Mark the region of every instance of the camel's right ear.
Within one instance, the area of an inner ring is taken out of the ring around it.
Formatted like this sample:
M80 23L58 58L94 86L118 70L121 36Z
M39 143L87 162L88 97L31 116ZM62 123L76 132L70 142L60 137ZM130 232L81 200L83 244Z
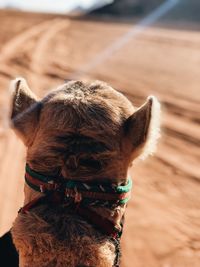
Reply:
M21 78L17 78L11 82L10 89L12 95L11 120L12 126L14 129L19 135L23 141L27 146L31 144L34 138L36 131L39 119L39 116L41 107L40 103L37 99L36 95L31 91L27 84L25 79Z
M145 103L128 118L125 124L125 138L127 146L131 151L135 158L138 157L143 159L147 156L155 151L158 139L160 135L160 105L158 101L155 96L150 96Z

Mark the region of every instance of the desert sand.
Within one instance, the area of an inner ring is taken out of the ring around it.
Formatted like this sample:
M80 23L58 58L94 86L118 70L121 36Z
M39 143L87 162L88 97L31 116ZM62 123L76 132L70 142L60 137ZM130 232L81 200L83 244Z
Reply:
M200 113L199 109L200 97L200 72L199 68L200 60L200 35L198 31L186 28L169 27L166 23L153 26L129 42L102 63L90 69L88 73L79 75L81 79L95 79L104 80L123 93L137 106L143 103L148 95L156 95L162 104L162 124L161 137L157 152L154 156L143 162L138 162L133 165L131 173L134 184L131 200L126 213L126 221L122 244L123 248L123 254L122 267L200 267L200 172L199 163L200 153L199 149L200 137L199 131ZM94 61L95 57L129 30L133 25L129 23L118 23L81 19L71 19L63 16L23 13L12 11L0 11L0 183L0 235L10 228L19 208L23 201L23 179L25 159L25 149L9 128L8 120L10 100L8 89L10 80L18 76L23 76L29 81L29 85L38 95L43 96L51 89L69 79L90 62Z

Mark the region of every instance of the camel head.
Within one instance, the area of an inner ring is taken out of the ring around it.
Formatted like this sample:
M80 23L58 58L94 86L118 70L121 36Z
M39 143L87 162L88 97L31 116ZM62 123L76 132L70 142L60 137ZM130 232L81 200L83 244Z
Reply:
M127 172L133 161L137 158L143 158L154 152L159 132L159 103L156 98L152 96L148 97L145 103L140 108L135 108L125 96L103 82L98 81L90 83L79 81L71 81L64 84L51 92L41 100L32 92L23 78L18 78L12 82L12 104L11 119L13 129L22 140L27 148L27 163L33 170L46 175L57 176L61 176L65 179L88 181L94 180L99 181L103 179L112 183L123 184L127 182ZM25 186L25 204L33 199L39 193ZM17 237L20 228L19 224L25 219L22 219L14 231ZM112 266L94 263L90 266Z
M148 97L147 101L138 109L134 108L130 102L126 97L103 82L85 83L78 81L71 81L57 88L42 99L39 99L30 89L24 79L20 78L12 81L12 91L13 97L11 117L13 129L20 136L27 148L27 161L32 168L44 173L57 174L61 174L66 178L70 177L88 179L100 178L104 172L104 177L117 179L126 177L127 170L133 160L138 157L142 158L154 152L159 131L159 104L156 98L152 96Z

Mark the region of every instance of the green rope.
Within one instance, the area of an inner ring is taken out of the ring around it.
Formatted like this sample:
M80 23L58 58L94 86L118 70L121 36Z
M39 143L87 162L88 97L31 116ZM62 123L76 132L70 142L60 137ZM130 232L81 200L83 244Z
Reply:
M43 182L48 182L53 180L53 177L48 177L37 172L31 169L28 165L29 164L26 164L26 168L25 169L27 173L33 177L38 179L39 180Z
M126 193L130 191L132 187L132 181L130 177L128 179L128 183L125 185L121 185L116 187L116 192L119 193Z

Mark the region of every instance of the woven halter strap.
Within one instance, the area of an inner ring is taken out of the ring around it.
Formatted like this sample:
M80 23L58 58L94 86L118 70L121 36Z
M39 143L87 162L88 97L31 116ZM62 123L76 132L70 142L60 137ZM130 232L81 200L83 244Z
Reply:
M113 184L103 183L86 182L75 180L69 180L53 177L49 177L39 173L33 170L27 165L26 166L25 181L30 187L36 191L41 192L47 194L53 191L61 191L64 195L66 199L71 198L69 199L74 199L74 202L82 202L82 204L92 206L99 206L110 207L119 206L127 203L130 198L130 194L132 186L132 181L129 177L127 184L118 186Z

